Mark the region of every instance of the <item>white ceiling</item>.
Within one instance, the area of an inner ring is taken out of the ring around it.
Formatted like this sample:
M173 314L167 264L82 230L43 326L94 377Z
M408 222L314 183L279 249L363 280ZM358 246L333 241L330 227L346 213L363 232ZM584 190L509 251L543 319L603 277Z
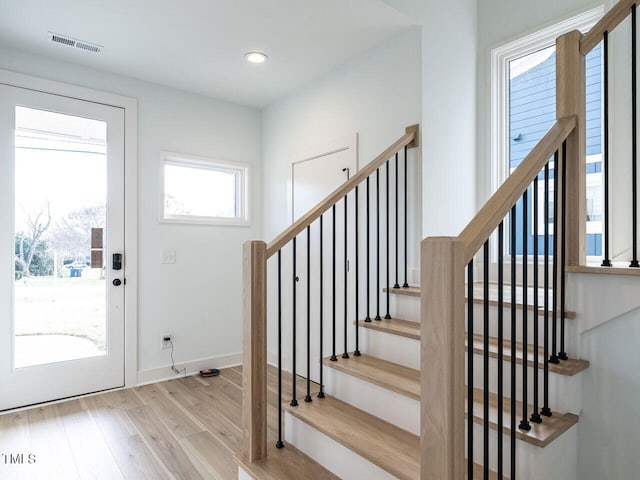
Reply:
M261 107L361 53L412 27L412 21L380 0L0 0L0 44L13 48L243 104ZM47 38L50 31L105 46L98 55L52 43ZM243 59L244 53L252 50L265 51L271 58L265 65L250 65Z

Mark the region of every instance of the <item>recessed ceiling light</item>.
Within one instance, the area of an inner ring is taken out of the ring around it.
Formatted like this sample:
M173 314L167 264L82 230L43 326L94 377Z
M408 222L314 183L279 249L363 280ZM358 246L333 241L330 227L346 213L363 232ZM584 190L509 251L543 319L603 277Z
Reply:
M245 54L245 58L248 62L256 64L260 64L265 62L268 60L268 56L264 53L260 52L249 52Z

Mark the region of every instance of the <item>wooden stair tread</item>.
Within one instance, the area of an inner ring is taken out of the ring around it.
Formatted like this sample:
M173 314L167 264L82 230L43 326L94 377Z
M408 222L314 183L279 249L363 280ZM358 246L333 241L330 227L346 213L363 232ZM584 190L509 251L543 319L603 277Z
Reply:
M600 274L611 275L627 275L636 276L640 275L640 268L634 268L628 267L628 263L621 264L616 262L612 267L603 267L598 264L591 264L584 266L567 266L566 271L570 273Z
M315 399L310 403L301 402L296 408L284 403L286 411L393 475L401 479L418 479L420 474L420 441L419 437L339 400L327 395L324 399ZM313 476L305 478L316 478Z
M516 419L517 438L533 445L543 448L578 422L579 418L576 414L554 412L551 417L542 417L542 423L538 424L531 422L531 430L527 431L521 430L517 428L519 424L522 410L522 402L516 401ZM474 399L473 408L474 422L480 424L484 424L484 410L483 391L479 389L474 389ZM498 402L498 395L494 393L489 393L489 418L490 428L497 429L498 410L497 406ZM506 434L511 432L510 426L511 418L510 399L504 397L503 410L503 432ZM528 415L532 413L532 408L529 404L528 409Z
M335 475L293 446L289 445L282 449L278 449L272 445L268 447L267 457L252 463L247 460L242 454L238 454L234 458L239 465L255 480L298 480L304 478L310 478L322 480L339 480L339 477Z
M420 371L367 355L353 356L346 359L339 357L337 361L332 361L327 358L324 359L324 364L329 367L353 376L357 377L395 392L417 400L420 400Z
M420 323L396 318L389 319L373 320L370 322L360 321L360 326L364 328L380 331L418 340L420 339Z
M557 364L549 363L549 371L559 374L568 376L572 376L588 368L590 363L585 360L569 358ZM484 336L481 334L473 334L473 352L479 354L484 354ZM498 358L498 349L499 343L497 338L493 337L489 337L489 356L493 358ZM511 341L507 340L503 340L503 357L505 361L511 361ZM522 342L516 342L516 363L522 364L524 360L524 351ZM533 345L529 344L527 350L527 360L529 366L534 367L534 362L533 355L534 349ZM538 369L544 368L544 347L539 347Z
M401 295L419 297L421 293L420 287L414 286L409 286L411 287L393 288L387 289L386 287L382 289L385 293L389 290L390 293Z
M392 289L383 288L383 292L388 291L394 294L419 297L421 292L419 285L406 288ZM489 304L493 306L498 306L498 285L493 283L489 285ZM484 301L483 284L476 283L474 286L474 298L473 300L475 304L483 304ZM511 294L510 290L511 286L505 284L503 288L504 297L503 305L505 309L511 307ZM544 315L544 295L540 287L538 290L538 300L539 306L538 311L538 315ZM523 305L522 287L516 287L516 307L521 309ZM527 310L533 311L533 307L534 289L529 286L527 294L528 303ZM565 311L565 318L572 319L576 317L575 312L569 311ZM554 313L551 308L548 313ZM551 297L548 304L552 304ZM466 287L465 289L465 297L466 295Z
M325 358L324 363L328 366L414 399L419 401L420 387L420 371L369 356L362 355L345 359L340 358L335 363ZM532 424L532 429L527 432L518 430L517 438L540 447L544 447L577 422L578 416L571 414L563 414L554 412L552 417L543 417L543 424ZM474 422L483 424L483 394L481 390L474 388ZM497 394L490 393L490 427L495 430L497 426ZM509 433L510 417L510 399L504 398L504 430ZM517 401L516 412L522 412L522 402ZM528 413L532 412L532 407L528 405Z
M420 339L420 323L399 319L393 318L369 322L360 321L360 326L366 328L384 332L418 340ZM572 376L588 368L590 364L585 360L571 358L558 364L549 363L549 371L555 373L568 376ZM473 339L473 349L474 353L482 355L484 352L484 336L480 334L474 334ZM495 337L489 337L489 356L493 358L498 358L498 339ZM511 361L511 342L508 340L503 340L503 357L505 361ZM524 360L524 352L521 342L516 342L516 362L521 365ZM539 346L539 353L538 368L542 369L544 366L544 348ZM533 356L533 345L529 344L528 349L528 362L529 366L534 367Z

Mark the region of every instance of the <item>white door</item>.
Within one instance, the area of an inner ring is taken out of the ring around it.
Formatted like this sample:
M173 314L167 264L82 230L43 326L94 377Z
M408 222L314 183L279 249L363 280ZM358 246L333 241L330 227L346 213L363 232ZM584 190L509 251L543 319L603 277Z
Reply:
M0 85L0 386L0 411L13 408L116 387L124 385L124 287L125 280L124 233L124 109L21 88Z
M310 295L311 301L310 315L311 321L310 376L313 381L319 381L319 319L319 269L323 268L323 329L324 341L322 357L330 357L333 352L333 314L334 308L332 296L333 256L332 244L334 211L330 209L323 217L323 266L319 260L319 223L315 222L311 228L310 247L310 277L307 272L307 232L298 235L296 277L300 278L297 284L297 316L296 320L297 354L297 373L306 377L307 285L311 281ZM293 164L293 217L294 221L303 215L357 173L357 136L318 148ZM336 262L336 301L335 305L336 339L335 351L338 358L343 354L345 345L344 288L345 254L344 199L337 202L335 214ZM354 250L354 195L350 194L347 203L347 242L348 289L354 289L354 272L351 261ZM348 290L347 295L347 350L351 353L355 346L355 335L353 329L355 292ZM289 267L288 250L285 256L285 271ZM360 202L364 198L360 191Z

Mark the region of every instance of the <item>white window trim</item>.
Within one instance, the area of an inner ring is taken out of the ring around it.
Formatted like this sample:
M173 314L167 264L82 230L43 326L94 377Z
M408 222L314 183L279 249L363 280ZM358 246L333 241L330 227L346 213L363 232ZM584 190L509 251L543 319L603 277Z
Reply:
M491 184L491 194L495 193L509 175L509 146L510 142L508 125L509 115L509 62L516 59L554 45L557 37L574 30L587 31L604 16L605 7L601 5L594 8L493 49L491 53L491 123L490 146ZM497 242L491 242L491 261L496 264L498 257Z
M250 197L249 183L250 175L250 167L248 163L225 161L200 156L161 150L159 162L159 219L160 223L241 226L250 226L250 217L249 213ZM239 173L236 188L236 203L238 207L239 215L233 218L190 215L165 215L165 194L164 190L165 180L165 168L166 164L190 166Z
M509 166L507 161L509 153L509 133L508 129L509 109L509 62L516 59L554 45L557 37L573 30L588 31L604 14L604 6L601 5L578 15L496 48L491 51L491 150L490 154L492 173L491 193L494 193L509 175Z

